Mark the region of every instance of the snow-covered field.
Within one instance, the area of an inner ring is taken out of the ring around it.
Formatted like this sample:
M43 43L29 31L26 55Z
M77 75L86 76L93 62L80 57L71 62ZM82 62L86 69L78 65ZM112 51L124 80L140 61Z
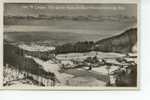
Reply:
M90 86L106 86L106 82L101 81L96 79L96 78L88 76L82 76L80 77L76 77L71 79L67 81L67 85L72 86L83 86L81 87Z
M93 68L92 67L92 71L88 71L87 69L83 68L74 69L70 69L62 73L60 73L61 67L61 63L62 63L65 61L65 62L71 62L72 59L77 60L82 59L82 60L88 57L94 57L96 55L99 59L104 58L104 59L106 58L108 62L116 64L121 64L114 59L118 57L123 57L126 55L124 54L114 53L110 53L96 52L92 51L94 52L84 53L75 53L61 54L56 56L56 59L61 61L62 62L60 63L55 63L51 60L47 61L42 61L41 59L29 56L25 56L28 57L29 57L35 60L38 64L42 65L44 70L48 72L52 72L56 74L57 79L61 82L56 85L59 86L92 86L106 86L106 79L105 81L100 79L99 77L107 77L108 73L108 69L107 71L106 66L101 66ZM119 66L114 66L116 65L112 66L111 66L109 71L111 72L119 68ZM69 64L71 63L67 63ZM71 68L71 65L70 66Z
M50 51L55 49L55 47L49 46L42 46L34 44L28 45L24 44L20 44L18 47L25 50L30 51L44 51L42 52L46 51Z
M111 58L116 58L125 56L125 54L115 53L110 52L110 53L99 52L91 51L93 52L81 53L75 53L61 54L57 55L56 58L60 60L69 60L73 59L80 60L86 59L88 57L92 57L96 56L101 59L102 58L106 58L104 59L108 58L106 59Z

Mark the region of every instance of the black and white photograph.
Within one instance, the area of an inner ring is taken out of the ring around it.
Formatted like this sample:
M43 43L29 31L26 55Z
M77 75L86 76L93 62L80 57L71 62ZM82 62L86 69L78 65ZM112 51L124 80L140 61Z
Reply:
M17 88L21 89L21 87L30 89L30 87L38 89L42 88L46 89L57 88L65 89L65 87L72 89L80 88L85 89L96 88L100 90L107 88L113 88L117 89L122 88L129 88L131 87L136 89L138 86L138 71L139 67L138 56L139 51L138 48L138 5L135 3L4 3L3 6L3 76L3 84L2 82L4 88Z

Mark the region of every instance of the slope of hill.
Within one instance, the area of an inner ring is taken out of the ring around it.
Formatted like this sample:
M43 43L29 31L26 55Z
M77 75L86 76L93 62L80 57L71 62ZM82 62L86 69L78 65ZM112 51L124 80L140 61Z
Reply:
M132 48L135 47L133 46L137 44L137 28L134 28L130 29L126 31L119 35L115 36L105 39L101 40L96 42L95 45L94 49L97 51L112 52L118 52L123 53L132 52Z
M98 51L106 52L110 52L125 53L133 52L133 47L135 52L136 51L135 49L137 48L134 48L137 43L137 29L135 28L131 28L133 29L130 29L124 32L119 35L115 36L100 40L95 42L91 41L85 41L73 43L74 44L69 43L59 46L56 47L55 52L58 53L64 53L81 52Z
M13 45L6 43L4 45L4 67L7 64L11 65L11 67L13 67L18 70L27 72L28 73L29 73L39 76L43 77L47 79L49 79L53 78L53 73L47 72L38 64L32 59L28 58L27 59L24 55L25 52L21 49Z

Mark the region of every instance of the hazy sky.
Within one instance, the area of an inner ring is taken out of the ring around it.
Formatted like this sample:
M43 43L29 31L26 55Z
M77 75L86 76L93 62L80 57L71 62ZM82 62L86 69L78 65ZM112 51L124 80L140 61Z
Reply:
M5 2L4 7L4 15L13 15L24 16L33 15L44 14L53 16L56 15L65 15L72 16L87 15L104 16L115 16L119 15L128 16L136 16L137 12L137 5L135 4L79 4L81 5L77 4L20 4L8 3L6 4Z

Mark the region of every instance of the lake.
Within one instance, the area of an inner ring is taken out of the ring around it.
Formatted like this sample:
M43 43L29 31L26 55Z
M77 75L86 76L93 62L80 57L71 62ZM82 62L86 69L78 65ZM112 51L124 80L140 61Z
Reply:
M53 43L60 42L64 43L68 42L87 41L94 41L109 37L120 34L120 33L124 31L130 27L135 26L136 23L131 22L119 21L106 21L108 20L102 21L81 21L63 20L49 20L47 21L47 25L43 24L42 23L44 21L44 23L46 23L45 20L39 21L37 19L36 23L35 21L31 24L27 23L29 22L24 22L27 24L21 25L23 24L15 25L4 25L4 38L11 41L23 41L27 42L44 41L55 42ZM41 26L40 24L41 23Z

